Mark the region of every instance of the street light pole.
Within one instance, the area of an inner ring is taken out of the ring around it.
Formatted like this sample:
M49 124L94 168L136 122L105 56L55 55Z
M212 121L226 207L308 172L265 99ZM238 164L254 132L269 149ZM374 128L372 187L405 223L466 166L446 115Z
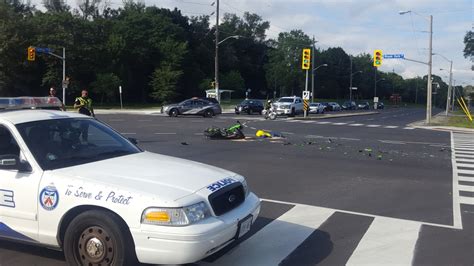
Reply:
M350 56L350 88L349 86L350 94L350 102L352 102L352 75L353 77L352 70L352 56Z
M315 56L315 39L313 34L313 38L312 53L312 61L311 66L313 69L315 62L314 63ZM311 98L311 103L315 102L314 101L314 68L312 71L312 81L311 85L312 89Z
M432 111L432 82L431 78L432 74L432 49L433 21L433 17L431 14L429 17L429 35L430 33L429 42L429 50L428 71L428 75L427 86L428 90L427 101L426 124L430 125L431 121Z
M410 61L426 64L428 65L427 91L427 99L426 120L426 124L430 124L431 122L432 110L432 82L431 78L432 74L432 47L433 25L433 17L431 14L428 18L429 22L429 50L428 63L418 61L405 58L403 59ZM402 15L409 13L415 13L415 14L425 18L425 17L413 11L400 11L399 14Z
M65 94L67 84L65 83L66 81L66 62L65 47L63 47L63 58L62 56L63 65L62 74L63 78L62 82L63 96L63 104L65 107L66 103L66 92Z
M220 102L219 85L219 68L218 55L219 35L219 0L216 0L216 25L215 44L215 91L216 99L219 103Z
M312 104L314 101L314 74L317 69L321 67L326 67L329 65L325 64L321 64L323 65L319 65L318 67L312 69L312 95L311 100L312 98Z

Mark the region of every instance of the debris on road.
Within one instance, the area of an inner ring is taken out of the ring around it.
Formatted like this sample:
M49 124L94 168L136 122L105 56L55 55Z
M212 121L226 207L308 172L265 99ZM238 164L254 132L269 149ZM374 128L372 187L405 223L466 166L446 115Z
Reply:
M181 142L181 145L190 145L186 142Z

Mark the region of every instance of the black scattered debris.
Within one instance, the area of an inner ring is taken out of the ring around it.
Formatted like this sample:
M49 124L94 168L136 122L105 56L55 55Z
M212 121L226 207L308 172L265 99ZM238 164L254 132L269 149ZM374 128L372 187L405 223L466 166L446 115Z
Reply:
M181 145L190 145L186 142L181 142Z

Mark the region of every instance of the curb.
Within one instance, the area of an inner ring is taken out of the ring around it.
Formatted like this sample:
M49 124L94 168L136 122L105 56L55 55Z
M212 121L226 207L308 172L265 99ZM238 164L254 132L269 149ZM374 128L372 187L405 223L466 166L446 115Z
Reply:
M445 131L460 133L470 133L474 134L474 129L466 128L455 127L439 126L410 126L412 127L420 129L432 130L439 131Z
M305 118L304 117L290 118L292 120L316 120L321 119L340 118L347 117L358 116L371 115L380 114L380 112L374 112L365 112L357 113L337 114L326 114L315 116L309 116Z

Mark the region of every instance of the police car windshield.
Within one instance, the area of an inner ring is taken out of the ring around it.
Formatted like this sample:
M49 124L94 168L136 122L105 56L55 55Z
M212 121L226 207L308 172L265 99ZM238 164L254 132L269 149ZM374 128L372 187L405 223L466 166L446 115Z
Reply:
M141 150L107 126L93 119L54 119L24 123L17 125L18 130L38 163L45 170L51 170L83 164L141 152Z

